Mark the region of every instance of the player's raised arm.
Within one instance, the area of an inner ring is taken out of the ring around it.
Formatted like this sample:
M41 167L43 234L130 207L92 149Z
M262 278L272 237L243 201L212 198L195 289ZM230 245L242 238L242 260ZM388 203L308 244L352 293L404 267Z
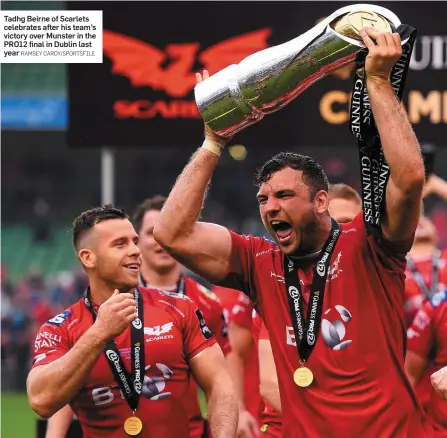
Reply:
M215 134L209 128L205 126L205 140L202 146L193 156L178 178L164 206L154 229L154 238L161 246L186 267L212 282L222 279L227 274L231 253L231 237L229 231L224 227L214 224L198 222L210 180L226 141ZM204 70L204 79L208 78L208 73ZM203 79L198 73L198 83Z
M381 141L385 158L390 168L390 175L386 195L386 213L382 219L382 228L386 237L393 241L402 241L411 237L415 231L420 214L421 204L425 175L423 161L419 144L403 107L396 97L389 79L391 69L402 54L401 41L399 33L378 32L370 27L361 32L363 40L369 51L365 64L368 91L372 110Z

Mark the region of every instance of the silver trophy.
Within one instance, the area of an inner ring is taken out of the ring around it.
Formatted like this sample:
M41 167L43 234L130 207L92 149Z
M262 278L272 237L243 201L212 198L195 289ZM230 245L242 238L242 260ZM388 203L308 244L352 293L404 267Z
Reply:
M319 23L307 32L288 42L254 53L237 64L230 65L199 84L195 88L195 99L199 111L206 124L220 136L229 137L262 119L265 115L281 109L318 80L339 68L354 61L358 52L365 47L359 35L361 29L368 26L373 27L380 31L395 31L401 23L397 16L386 8L369 4L358 4L341 8ZM408 41L403 39L402 45Z

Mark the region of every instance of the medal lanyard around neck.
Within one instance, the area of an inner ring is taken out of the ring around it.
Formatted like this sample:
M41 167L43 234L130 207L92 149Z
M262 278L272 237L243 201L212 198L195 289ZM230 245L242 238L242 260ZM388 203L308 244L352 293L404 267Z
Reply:
M138 288L134 289L134 297L137 304L137 318L130 324L131 332L131 357L132 371L130 376L126 369L118 349L114 340L109 340L106 345L104 352L107 360L115 379L132 411L135 412L138 406L142 388L145 366L144 341L144 323L143 302L141 294ZM84 304L91 314L94 322L96 321L97 315L93 308L93 305L90 299L90 288L85 291L84 298Z
M288 303L298 351L302 364L310 357L318 337L320 327L324 295L327 275L330 268L330 260L335 248L336 243L341 232L341 227L335 220L331 218L332 225L330 234L321 252L321 254L315 266L308 307L306 320L304 320L304 315L303 306L301 300L302 295L300 282L298 276L298 265L292 260L284 256L284 269Z

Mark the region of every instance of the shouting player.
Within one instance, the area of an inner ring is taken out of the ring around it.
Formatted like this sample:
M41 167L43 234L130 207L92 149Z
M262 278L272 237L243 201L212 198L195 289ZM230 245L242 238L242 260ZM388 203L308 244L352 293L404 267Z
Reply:
M260 390L265 403L265 407L261 414L261 419L262 423L261 430L262 436L271 437L282 437L282 424L281 415L282 411L280 397L277 373L270 340L267 330L261 319L258 317L253 319L254 332L255 336L254 338L258 347L260 378ZM362 206L361 197L355 189L343 183L329 185L329 210L333 218L340 223L345 223L353 221L361 210Z
M366 81L372 109L390 174L378 235L368 234L361 213L350 223L340 225L328 215L328 179L322 168L312 158L293 153L278 153L259 170L256 180L259 188L257 196L262 221L276 243L252 236L242 236L216 224L198 222L209 182L226 141L207 128L204 144L194 155L177 180L154 228L154 238L187 267L213 283L242 290L252 299L268 330L276 363L282 403L284 437L383 437L424 437L427 433L424 415L406 378L404 370L405 334L402 316L406 255L411 247L420 212L425 173L419 145L403 107L397 99L389 81L390 71L402 53L400 36L367 28L360 32L368 53L365 62Z
M28 396L32 409L42 417L49 417L66 405L70 405L80 422L84 437L118 437L129 436L177 438L189 436L189 411L185 403L189 397L189 382L191 372L207 396L210 423L214 437L233 437L237 426L237 407L231 380L226 370L222 353L197 306L188 297L138 286L141 260L137 233L124 212L111 206L85 211L73 223L73 242L79 259L89 278L89 287L81 300L43 325L36 337L34 362L27 381Z

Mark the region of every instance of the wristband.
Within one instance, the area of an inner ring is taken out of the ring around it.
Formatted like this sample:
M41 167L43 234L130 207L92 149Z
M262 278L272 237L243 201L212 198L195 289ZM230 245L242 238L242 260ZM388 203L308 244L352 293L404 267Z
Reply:
M206 137L201 147L203 149L204 149L217 156L220 157L221 154L224 148L225 147L207 138Z

